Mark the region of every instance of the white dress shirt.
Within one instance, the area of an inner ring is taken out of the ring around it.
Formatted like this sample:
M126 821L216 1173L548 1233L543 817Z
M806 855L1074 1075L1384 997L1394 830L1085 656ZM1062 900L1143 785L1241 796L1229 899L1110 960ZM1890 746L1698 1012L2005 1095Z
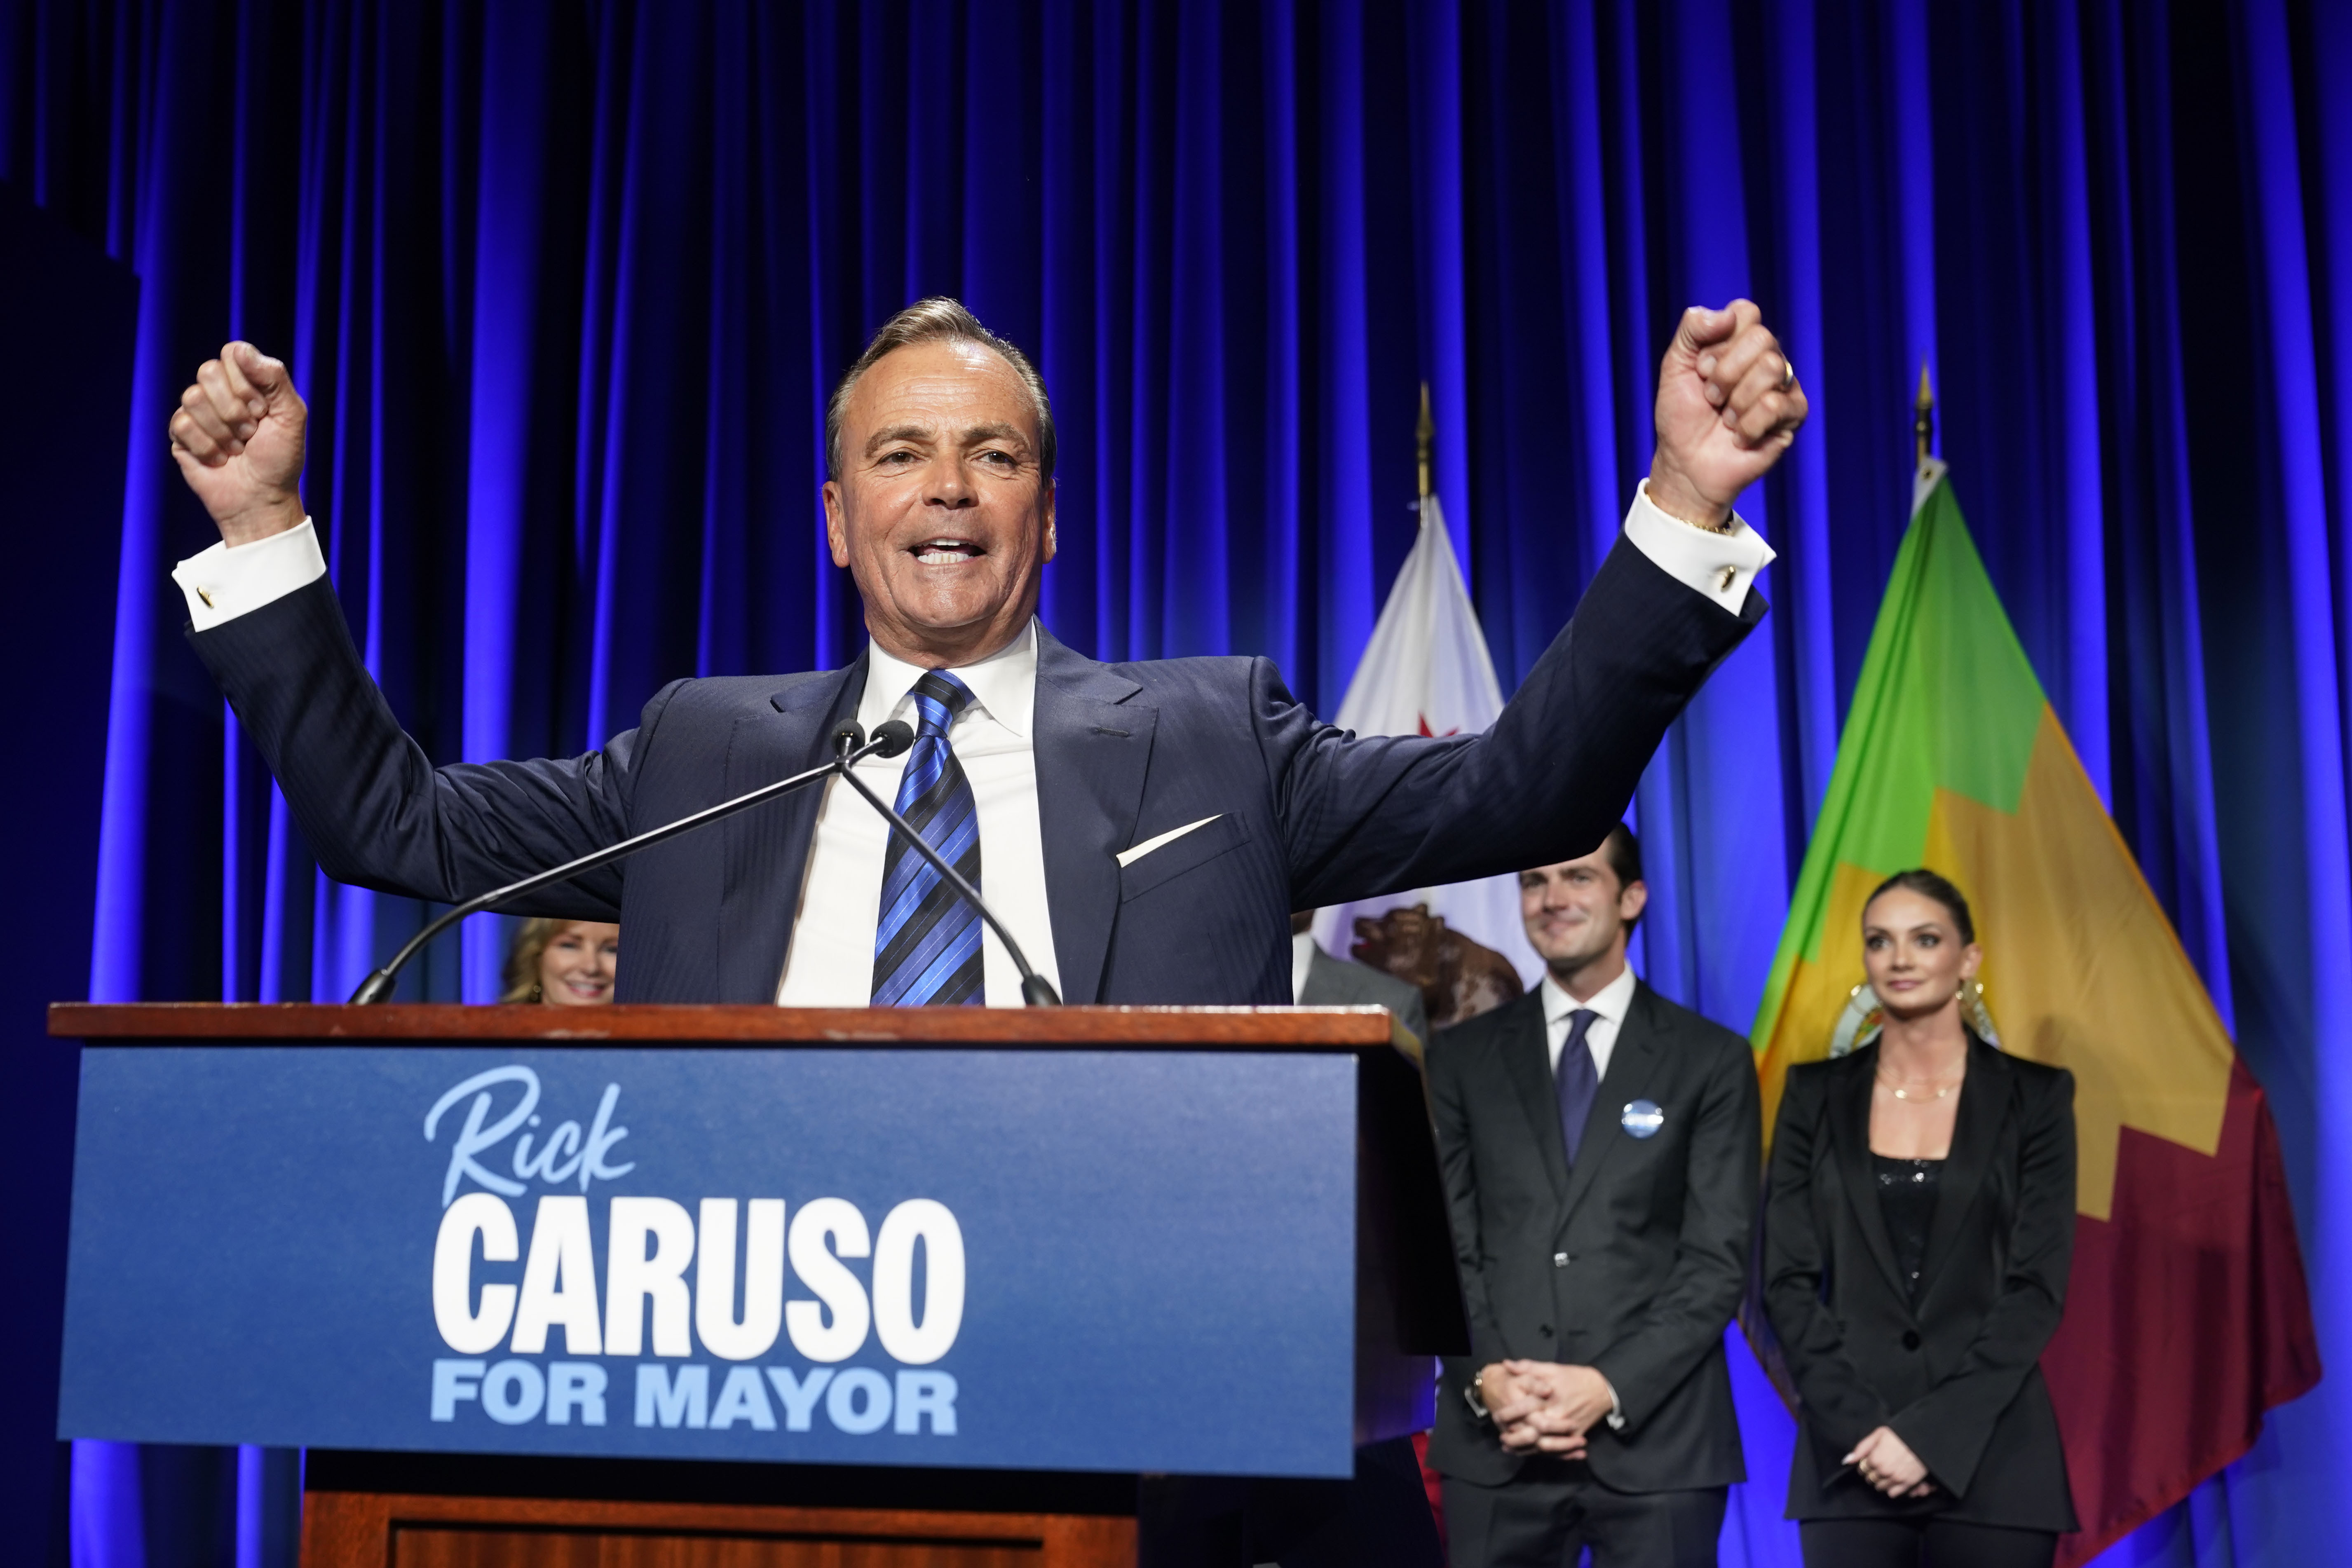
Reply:
M982 846L982 891L1038 972L1060 986L1045 885L1032 730L1037 653L1034 622L1007 649L956 672L975 693L975 701L955 725L949 740L975 792ZM866 1005L871 997L873 946L887 828L877 815L835 781L827 784L778 996L781 1005ZM174 567L194 631L204 632L306 586L327 570L313 526L308 518L296 529L233 549L219 542ZM1738 518L1721 533L1671 519L1650 503L1644 480L1623 524L1627 539L1659 568L1733 615L1740 612L1755 575L1775 557L1764 540ZM857 718L868 728L893 716L914 720L908 690L921 671L871 647L868 679ZM985 995L988 1005L1022 1005L1017 976L993 931L983 931ZM858 774L893 803L904 761L868 759ZM1294 942L1294 995L1302 974L1303 951ZM1564 1032L1554 1031L1554 1058Z
M1006 649L952 672L973 692L973 700L950 730L950 744L972 789L978 815L981 855L980 891L1012 931L1034 968L1060 989L1047 901L1032 731L1037 654L1034 621ZM871 1000L875 942L889 828L884 819L843 783L827 782L778 995L781 1005L864 1006ZM925 671L869 645L867 676L856 719L868 731L894 717L919 727L911 690ZM1019 974L994 931L982 928L984 993L988 1005L1022 1006ZM892 805L911 752L895 759L870 757L857 766L858 776Z
M1549 1057L1557 1081L1561 1054L1570 1030L1573 1012L1589 1009L1597 1015L1588 1028L1584 1043L1594 1063L1596 1080L1606 1076L1615 1043L1635 992L1636 978L1629 965L1587 1001L1578 1002L1548 973L1539 984L1547 1028Z

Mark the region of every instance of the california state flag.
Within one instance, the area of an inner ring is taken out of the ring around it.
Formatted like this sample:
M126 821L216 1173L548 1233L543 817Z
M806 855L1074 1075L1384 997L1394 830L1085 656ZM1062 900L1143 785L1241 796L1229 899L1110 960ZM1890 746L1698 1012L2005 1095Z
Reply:
M2064 1318L2041 1362L2055 1405L2082 1531L2061 1539L2060 1568L2084 1563L2248 1450L2268 1408L2311 1388L2320 1370L2286 1184L2269 1106L2076 755L2000 604L1938 461L1919 472L1914 510L1863 665L1829 787L1754 1029L1769 1130L1789 1066L1828 1055L1853 988L1864 976L1860 921L1867 893L1890 873L1921 864L1952 878L1969 900L1985 955L1981 984L2003 1048L2074 1072L2078 1152L2077 1227Z
M1419 535L1399 573L1335 721L1339 727L1364 735L1446 735L1483 731L1498 718L1503 702L1497 679L1434 493L1422 499ZM1499 877L1417 890L1319 910L1313 930L1324 950L1345 958L1354 940L1353 919L1423 902L1454 930L1508 958L1529 986L1540 979L1541 963L1523 937L1515 879Z

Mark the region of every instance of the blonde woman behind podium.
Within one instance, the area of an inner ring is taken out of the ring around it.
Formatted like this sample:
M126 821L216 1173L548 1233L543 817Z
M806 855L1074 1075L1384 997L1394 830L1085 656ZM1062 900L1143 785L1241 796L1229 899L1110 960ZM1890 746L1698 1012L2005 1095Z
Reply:
M617 968L618 924L536 918L526 921L519 931L505 966L503 1002L566 1005L598 1005L611 1003Z

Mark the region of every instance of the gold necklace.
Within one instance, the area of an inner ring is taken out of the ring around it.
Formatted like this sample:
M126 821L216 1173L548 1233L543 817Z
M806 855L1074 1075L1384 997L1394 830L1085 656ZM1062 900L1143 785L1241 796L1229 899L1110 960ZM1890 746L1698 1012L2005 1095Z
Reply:
M1928 1103L1929 1100L1916 1097L1881 1073L1876 1076L1879 1082L1889 1089L1895 1099L1909 1103ZM1939 1101L1947 1097L1959 1084L1957 1079L1936 1089L1931 1100Z

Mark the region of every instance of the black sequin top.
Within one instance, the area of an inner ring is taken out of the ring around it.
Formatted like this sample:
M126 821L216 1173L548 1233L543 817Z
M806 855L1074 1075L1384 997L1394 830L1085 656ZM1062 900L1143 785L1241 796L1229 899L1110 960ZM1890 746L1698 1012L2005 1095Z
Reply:
M1899 1158L1872 1154L1884 1221L1908 1294L1916 1305L1928 1234L1937 1202L1943 1160Z

